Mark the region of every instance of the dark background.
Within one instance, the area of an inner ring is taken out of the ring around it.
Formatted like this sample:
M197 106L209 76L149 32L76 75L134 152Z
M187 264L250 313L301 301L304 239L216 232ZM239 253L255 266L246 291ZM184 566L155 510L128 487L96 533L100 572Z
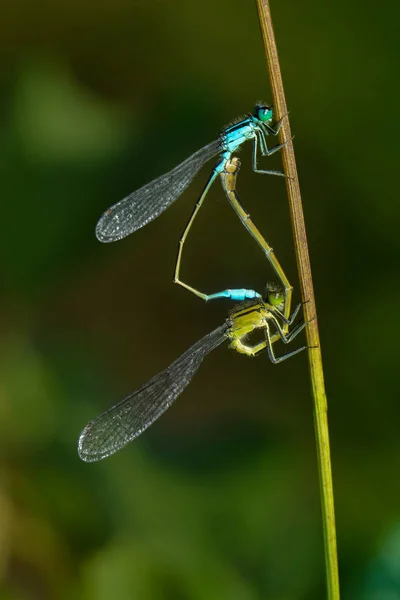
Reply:
M156 221L120 243L102 246L93 235L97 219L107 207L211 141L230 120L252 110L255 100L271 100L255 3L238 0L201 1L90 0L49 3L3 2L1 17L1 292L0 435L1 453L0 522L0 598L8 600L54 598L166 600L320 600L325 595L324 557L310 387L305 353L274 367L265 353L253 361L220 347L206 359L194 381L168 413L137 441L113 457L95 465L80 462L76 450L78 434L87 421L165 367L194 342L224 321L231 303L222 301L208 305L171 283L178 239L212 165L208 164L179 201ZM398 312L399 280L398 123L399 3L340 2L271 2L300 175L317 302L328 398L342 596L354 600L395 600L400 598L400 570ZM228 287L251 287L260 291L274 274L229 207L217 181L207 199L185 250L182 278L209 293ZM241 199L276 252L294 285L298 286L284 181L255 175L251 168L251 147L243 148L239 188ZM263 161L265 168L280 168L280 156Z

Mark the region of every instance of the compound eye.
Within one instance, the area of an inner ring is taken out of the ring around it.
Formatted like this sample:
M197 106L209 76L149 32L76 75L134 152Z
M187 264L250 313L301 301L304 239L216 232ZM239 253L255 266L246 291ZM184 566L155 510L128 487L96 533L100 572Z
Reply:
M264 105L260 105L256 107L256 112L257 116L260 120L264 122L272 120L273 115L273 111L271 107Z

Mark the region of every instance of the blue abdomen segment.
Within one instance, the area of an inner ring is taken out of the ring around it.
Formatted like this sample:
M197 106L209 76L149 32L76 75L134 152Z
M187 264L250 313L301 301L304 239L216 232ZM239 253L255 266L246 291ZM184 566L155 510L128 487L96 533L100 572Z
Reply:
M242 289L227 289L223 291L213 294L207 295L206 301L212 300L220 298L227 298L236 301L241 301L249 299L262 298L260 294L253 290L241 288Z

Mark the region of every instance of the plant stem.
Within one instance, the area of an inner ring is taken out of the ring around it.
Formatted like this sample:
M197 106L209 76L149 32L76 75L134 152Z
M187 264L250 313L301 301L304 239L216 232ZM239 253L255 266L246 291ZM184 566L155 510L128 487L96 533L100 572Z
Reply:
M327 402L324 383L323 369L315 302L303 211L289 119L285 117L280 132L280 142L290 141L282 150L282 157L287 189L301 292L304 303L304 317L307 322L306 330L311 381L314 404L314 420L319 470L324 539L327 586L327 596L329 600L339 600L340 596L338 572L333 490L327 412ZM288 113L287 109L271 16L268 0L257 0L258 11L271 83L274 109L278 118Z

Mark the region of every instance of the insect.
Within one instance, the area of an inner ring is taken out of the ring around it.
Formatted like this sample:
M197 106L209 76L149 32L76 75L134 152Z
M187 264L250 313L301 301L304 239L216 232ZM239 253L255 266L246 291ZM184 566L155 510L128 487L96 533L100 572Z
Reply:
M205 357L213 350L225 341L229 341L229 347L242 354L253 357L266 349L272 363L278 363L304 350L308 346L304 346L276 358L273 346L279 338L287 345L304 329L305 323L299 323L289 333L285 333L282 325L292 326L302 304L298 305L288 320L284 315L284 294L282 288L274 284L267 284L267 300L250 301L233 310L223 324L196 342L168 367L121 401L87 424L80 435L78 445L78 453L81 459L87 462L98 461L116 452L137 437L165 412L188 385ZM247 336L258 328L264 332L264 339L253 346L247 342Z
M218 155L218 159L200 196L180 240L175 270L174 282L180 285L206 301L217 298L230 298L234 300L262 298L255 290L227 290L213 294L207 295L181 281L179 276L184 243L195 218L206 197L208 192L219 174L227 196L243 224L263 248L267 248L266 243L254 225L250 225L249 217L240 206L234 189L228 190L226 186L236 185L236 179L240 164L238 160L232 159L232 155L247 140L253 140L253 169L256 173L284 176L281 172L273 170L262 170L257 168L258 146L262 156L270 156L282 148L286 143L277 145L269 149L266 140L268 135L277 135L281 129L282 119L273 126L273 111L271 107L263 104L256 104L253 113L224 129L217 140L199 150L169 172L159 177L130 194L104 212L96 225L96 236L102 242L112 242L122 239L145 225L157 217L173 203L189 185L202 166L209 160ZM291 288L287 281L283 284L287 289L287 297L291 292ZM290 302L288 302L287 314L290 314ZM268 255L273 251L269 246Z

